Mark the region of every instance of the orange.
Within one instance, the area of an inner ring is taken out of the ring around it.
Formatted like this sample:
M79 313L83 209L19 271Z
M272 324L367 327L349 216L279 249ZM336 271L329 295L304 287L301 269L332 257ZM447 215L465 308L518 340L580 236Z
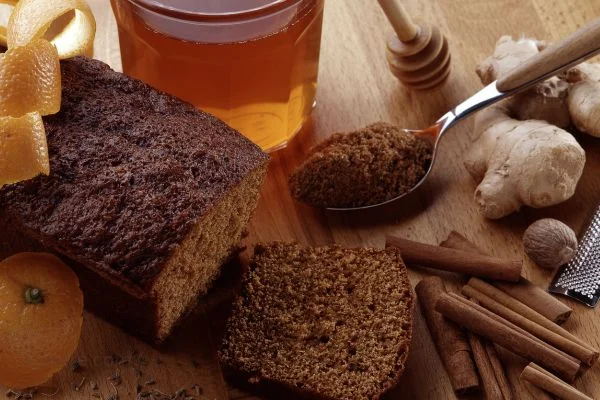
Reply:
M40 174L49 175L49 161L47 145L43 122L39 113L30 113L20 118L6 117L0 117L0 186L32 178Z
M44 383L65 366L76 349L78 344L82 325L83 299L78 279L74 272L55 256L47 253L21 253L0 261L0 384L17 389L22 389Z
M73 16L62 30L50 40L56 48L61 59L69 58L80 54L91 55L93 50L93 44L96 28L94 16L88 4L83 0L20 0L16 5L9 19L7 30L7 40L8 48L25 45L36 39L44 38L51 29L53 23L70 12Z
M26 45L12 48L5 53L0 55L0 115L18 117L28 113L36 111L43 115L53 114L59 111L61 102L61 80L60 65L56 49L51 43L44 39L38 39Z

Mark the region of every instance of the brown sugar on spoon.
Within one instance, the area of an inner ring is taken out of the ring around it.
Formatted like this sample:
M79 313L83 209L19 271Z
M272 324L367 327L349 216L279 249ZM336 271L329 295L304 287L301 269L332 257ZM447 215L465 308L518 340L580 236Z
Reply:
M290 188L293 198L317 207L334 208L359 207L384 202L405 193L415 186L425 174L431 161L433 146L428 140L417 137L392 124L378 122L356 131L348 133L337 133L311 149L306 160L290 177Z

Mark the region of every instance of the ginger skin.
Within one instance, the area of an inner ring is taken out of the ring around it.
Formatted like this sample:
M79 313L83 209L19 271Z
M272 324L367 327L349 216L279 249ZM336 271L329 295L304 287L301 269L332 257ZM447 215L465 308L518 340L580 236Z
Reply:
M568 108L574 125L580 131L596 137L600 137L600 65L588 63L584 63L571 70L567 77L569 81L573 82L569 90L568 101Z
M510 117L506 105L497 105L484 110L477 115L475 124L482 128L481 135L476 141L465 162L466 168L480 183L475 192L475 199L478 204L480 212L486 217L492 219L500 218L519 210L523 204L535 208L545 207L565 201L572 196L585 164L585 153L571 134L564 130L540 120L519 121Z
M564 79L553 77L534 86L530 89L518 94L508 103L510 110L518 120L537 119L543 120L562 128L566 128L572 123L566 101L569 85ZM545 42L529 39L522 39L515 41L509 36L502 36L498 41L493 55L480 63L476 70L483 84L489 84L508 72L526 59L541 51L545 46Z
M512 98L482 111L476 115L474 126L476 138L466 157L465 167L479 184L475 192L475 199L483 216L493 219L501 218L519 210L523 205L538 208L560 203L571 197L582 174L585 163L585 152L570 133L564 129L574 124L581 131L600 136L600 67L594 64L583 64L560 77L553 77ZM494 55L483 61L477 68L477 73L484 84L490 83L529 57L543 50L545 43L530 39L515 40L505 35L497 43Z

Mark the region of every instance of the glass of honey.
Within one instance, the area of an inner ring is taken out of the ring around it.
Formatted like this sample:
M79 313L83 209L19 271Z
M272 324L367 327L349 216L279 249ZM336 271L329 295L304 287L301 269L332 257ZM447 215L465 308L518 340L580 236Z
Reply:
M111 0L118 26L123 72L144 81L158 89L172 94L222 119L266 150L271 151L283 147L300 129L309 116L315 103L324 0Z

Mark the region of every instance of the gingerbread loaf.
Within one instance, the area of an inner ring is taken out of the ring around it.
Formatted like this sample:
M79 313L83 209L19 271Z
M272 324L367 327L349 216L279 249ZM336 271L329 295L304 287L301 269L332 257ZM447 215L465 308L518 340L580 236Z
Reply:
M245 227L258 201L259 189L266 173L268 156L255 145L220 120L148 85L115 72L102 62L82 57L62 61L62 106L58 114L44 118L49 148L51 173L22 183L6 186L0 190L0 234L3 238L1 252L3 256L15 251L44 249L54 252L70 264L79 275L87 309L132 333L154 342L163 341L183 315L192 309L218 275L223 264L236 254Z

